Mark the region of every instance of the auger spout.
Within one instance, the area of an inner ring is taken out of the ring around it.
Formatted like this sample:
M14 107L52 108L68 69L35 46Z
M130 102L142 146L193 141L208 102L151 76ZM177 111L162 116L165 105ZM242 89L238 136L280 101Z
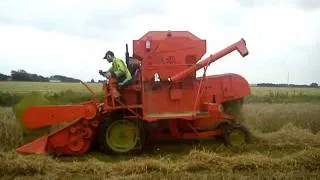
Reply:
M169 79L170 81L175 82L180 80L184 78L193 72L198 70L204 67L209 65L222 57L236 50L239 52L242 57L244 57L249 54L247 47L246 48L246 43L244 39L241 39L241 40L212 55L211 55L205 59L194 65L180 72L173 76Z

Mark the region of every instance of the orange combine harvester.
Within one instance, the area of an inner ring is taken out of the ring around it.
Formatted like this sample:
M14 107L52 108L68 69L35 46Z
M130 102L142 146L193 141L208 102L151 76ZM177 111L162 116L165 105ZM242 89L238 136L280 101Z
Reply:
M245 40L241 39L237 42L201 60L206 51L206 40L200 39L188 31L152 31L147 33L139 39L133 41L133 55L129 58L127 49L126 63L132 73L134 83L120 90L114 78L109 78L103 85L104 101L94 100L78 104L64 105L47 105L31 106L24 111L21 118L27 128L38 128L66 123L64 127L17 148L18 153L47 153L59 155L80 155L88 152L94 142L98 142L100 148L103 152L110 153L123 154L142 151L146 141L161 140L193 139L219 137L223 139L226 144L230 143L233 132L241 131L246 142L250 136L248 130L238 122L234 115L225 111L231 103L240 104L245 96L249 95L250 89L247 81L239 75L232 73L207 76L206 72L209 65L213 62L234 51L238 51L243 58L248 54ZM196 71L203 69L203 76L196 78ZM138 66L130 66L130 58L138 62Z

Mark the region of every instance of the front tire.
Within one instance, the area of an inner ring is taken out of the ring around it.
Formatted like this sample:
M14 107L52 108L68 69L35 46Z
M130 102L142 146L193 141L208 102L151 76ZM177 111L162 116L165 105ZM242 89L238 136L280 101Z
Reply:
M108 118L104 120L100 126L99 139L100 149L105 153L109 153L121 155L125 155L134 153L138 153L142 151L143 144L142 137L142 133L141 128L138 123L138 120L132 120L124 119L119 117L117 118Z

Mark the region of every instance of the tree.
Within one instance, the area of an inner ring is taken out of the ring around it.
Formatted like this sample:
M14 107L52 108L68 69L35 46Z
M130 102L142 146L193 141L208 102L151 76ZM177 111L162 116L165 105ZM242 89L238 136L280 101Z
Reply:
M17 70L19 71L12 70L11 72L11 76L13 81L31 81L31 80L27 73L23 70Z
M9 79L11 77L4 74L0 73L0 81L5 81Z
M310 87L318 87L318 84L316 83L312 83L311 82Z
M91 79L91 83L94 83L95 82L94 79Z
M78 79L76 79L60 75L53 75L55 76L51 76L50 79L54 79L59 80L63 82L80 82L80 80Z
M36 81L41 82L45 81L47 82L48 80L49 79L42 76L40 76L36 74L32 74L28 73L24 70L17 70L19 71L12 70L11 72L11 76L13 81Z

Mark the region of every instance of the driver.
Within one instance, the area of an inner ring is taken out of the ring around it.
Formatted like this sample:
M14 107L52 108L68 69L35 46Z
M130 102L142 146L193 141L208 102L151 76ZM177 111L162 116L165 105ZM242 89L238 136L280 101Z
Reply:
M112 65L109 69L108 71L104 72L101 70L99 70L99 73L103 76L107 77L108 78L111 76L115 76L117 80L119 88L120 87L131 84L132 78L131 74L127 67L121 59L115 57L113 52L112 51L108 51L105 55L103 59L105 59L110 63L112 63Z

